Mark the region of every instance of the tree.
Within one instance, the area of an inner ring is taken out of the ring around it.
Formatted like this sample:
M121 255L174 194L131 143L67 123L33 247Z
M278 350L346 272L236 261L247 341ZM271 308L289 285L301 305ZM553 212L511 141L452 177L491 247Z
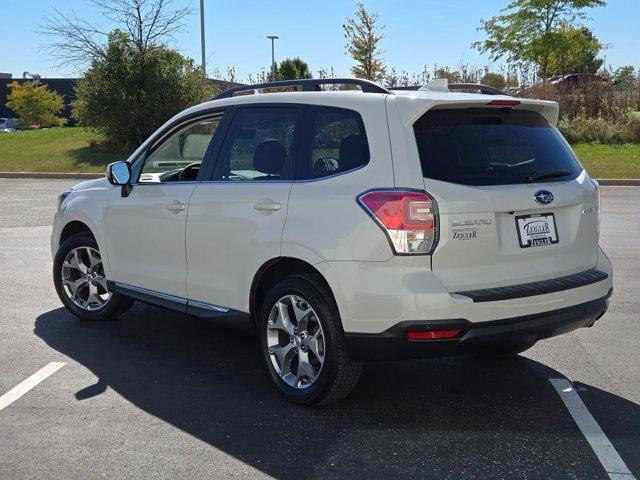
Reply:
M183 29L185 17L191 14L193 10L189 6L171 10L172 0L87 0L88 4L97 8L102 17L111 25L117 25L128 37L132 45L140 52L144 52L151 48L168 46L169 41L174 39L174 35ZM97 23L91 23L74 13L68 14L59 9L55 9L46 17L44 24L39 27L40 32L49 39L44 48L50 57L56 61L58 66L72 64L83 66L96 59L106 59L108 54L107 45L111 27L106 28Z
M380 81L384 79L386 71L382 55L385 52L380 48L379 43L384 37L384 26L378 24L379 18L377 14L367 12L363 4L358 4L355 17L347 19L347 23L343 25L345 38L347 39L346 50L356 63L351 69L352 74L356 77L366 79L373 81Z
M208 87L200 69L192 60L185 58L176 51L161 46L149 47L142 52L124 31L116 30L110 34L103 56L94 59L88 71L78 84L76 91L78 99L74 104L74 116L83 125L102 130L114 147L135 148L169 118L189 106L202 102L213 94L212 88Z
M34 81L20 83L13 81L8 85L11 91L8 96L7 106L16 112L22 125L27 126L36 125L44 127L60 126L64 124L65 120L56 116L63 110L64 104L62 96L55 92L48 90L47 86Z
M282 61L277 68L276 73L277 80L302 79L308 79L313 77L307 63L299 57L294 58L287 58Z
M461 76L459 72L455 70L453 70L448 67L437 67L439 68L434 67L433 78L436 79L447 79L449 83L457 83L461 82Z
M549 56L548 75L560 75L572 73L590 73L595 74L602 66L604 60L596 58L604 46L601 43L587 27L576 28L569 26L563 26L558 31L558 35L560 39L557 49Z
M480 82L482 84L493 87L499 90L503 90L506 86L507 82L504 76L498 73L487 72L482 78Z
M561 51L567 38L562 29L574 25L578 21L585 18L584 9L606 5L605 0L512 0L500 14L488 20L483 20L480 29L487 35L485 40L473 43L473 47L484 53L489 53L493 61L506 56L510 63L521 64L534 63L537 67L544 82L549 76L552 59Z
M625 87L629 87L637 85L640 85L640 70L636 76L636 71L635 67L631 65L627 65L616 69L613 73L613 80L616 85L620 85Z

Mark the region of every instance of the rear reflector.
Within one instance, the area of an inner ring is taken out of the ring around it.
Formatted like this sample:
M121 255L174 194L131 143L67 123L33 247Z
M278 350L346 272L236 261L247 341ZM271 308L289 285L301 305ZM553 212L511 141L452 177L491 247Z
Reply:
M430 253L435 245L437 224L436 223L437 217L434 200L425 192L390 189L392 190L375 190L364 193L358 197L358 202L377 222L384 230L396 254L423 254Z
M515 100L494 100L492 101L487 103L488 106L495 106L510 107L517 106L521 104L521 101Z
M449 329L447 330L425 331L412 331L406 332L406 338L413 341L434 340L450 339L456 337L461 331L461 329Z

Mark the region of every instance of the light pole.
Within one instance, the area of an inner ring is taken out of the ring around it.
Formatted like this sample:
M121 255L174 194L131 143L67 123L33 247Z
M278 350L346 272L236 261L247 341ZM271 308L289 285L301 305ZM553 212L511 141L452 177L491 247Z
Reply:
M200 14L201 44L202 66L202 71L204 76L206 77L206 63L205 56L206 58L205 49L205 31L204 8L204 0L200 0Z
M279 39L280 38L276 35L267 35L266 39L267 38L271 40L272 53L271 80L271 81L275 81L276 79L276 69L274 43L275 45L275 40Z

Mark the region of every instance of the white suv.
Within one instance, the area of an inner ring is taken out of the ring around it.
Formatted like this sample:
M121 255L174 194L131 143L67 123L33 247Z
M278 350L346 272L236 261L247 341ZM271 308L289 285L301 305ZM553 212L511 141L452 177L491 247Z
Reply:
M388 90L360 79L292 81L241 87L184 111L167 122L125 161L109 165L107 178L84 182L61 194L52 234L55 287L65 307L82 319L103 320L123 313L135 299L202 317L234 316L255 322L268 375L284 397L301 404L330 403L346 396L357 383L363 360L451 355L466 352L494 355L517 354L542 339L591 325L605 313L612 290L612 265L599 246L599 191L555 126L559 107L553 102L513 98L479 85L449 85L439 80L419 89ZM294 85L299 91L248 95L251 91L280 89ZM360 90L325 90L326 84L354 85Z

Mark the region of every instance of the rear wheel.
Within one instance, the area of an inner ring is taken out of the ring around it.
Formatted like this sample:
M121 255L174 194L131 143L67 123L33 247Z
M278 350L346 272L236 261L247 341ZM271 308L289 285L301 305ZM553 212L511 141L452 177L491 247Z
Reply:
M346 397L356 385L361 371L361 364L354 362L348 357L338 312L333 298L316 276L302 275L287 278L279 283L270 291L262 305L259 317L259 333L264 362L269 376L282 395L290 401L305 405L329 404Z
M107 282L102 261L102 257L96 241L90 234L80 233L70 237L62 243L55 257L53 270L54 282L58 296L69 311L81 319L90 320L106 320L123 313L131 306L133 300L114 292Z

